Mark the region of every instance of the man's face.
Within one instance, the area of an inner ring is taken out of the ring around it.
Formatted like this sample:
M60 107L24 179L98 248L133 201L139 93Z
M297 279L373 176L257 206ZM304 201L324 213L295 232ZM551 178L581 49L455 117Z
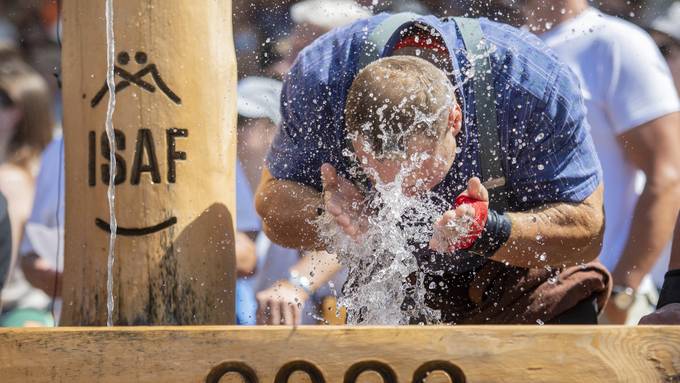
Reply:
M406 142L404 155L393 159L378 158L372 153L371 146L365 138L359 135L352 140L354 150L363 169L373 183L389 183L394 182L399 174L403 175L402 188L403 193L408 196L416 195L432 189L444 179L452 165L455 158L456 146L455 136L460 130L460 111L456 106L451 112L449 124L442 137L430 137L423 135L416 135Z

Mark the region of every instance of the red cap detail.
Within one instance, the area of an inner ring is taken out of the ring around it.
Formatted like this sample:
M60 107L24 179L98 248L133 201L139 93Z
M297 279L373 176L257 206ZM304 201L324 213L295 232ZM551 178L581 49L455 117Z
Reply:
M419 34L411 35L407 36L402 39L395 45L394 50L396 50L407 47L415 47L432 50L444 52L447 50L444 44L439 39L427 34L417 33Z

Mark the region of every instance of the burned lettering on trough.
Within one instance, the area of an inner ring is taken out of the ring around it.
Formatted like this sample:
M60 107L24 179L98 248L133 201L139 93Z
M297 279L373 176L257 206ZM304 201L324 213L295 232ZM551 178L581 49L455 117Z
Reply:
M222 377L230 373L238 374L245 383L258 383L259 380L255 371L245 363L238 361L232 361L228 362L224 362L213 368L206 377L206 383L216 383L220 382Z
M118 151L124 151L126 147L126 140L125 135L122 131L115 129L114 132L114 143L116 164L114 184L118 185L124 182L126 178L126 162L122 155ZM101 153L102 157L108 161L110 158L110 152L109 139L106 132L102 132L100 141ZM108 162L101 165L101 180L105 185L109 185L110 175L110 166Z
M152 133L150 129L139 129L138 132L134 157L131 173L131 184L136 185L140 183L140 177L142 172L149 172L153 183L160 183L161 179L158 161L156 155L154 142ZM144 162L143 156L147 158L147 162Z
M325 383L326 381L320 369L310 362L302 360L295 360L297 361L292 361L285 364L280 368L274 379L274 383L284 383L288 382L290 377L296 372L304 372L312 383Z
M180 151L176 151L175 147L176 143L175 139L178 137L188 137L188 130L186 129L171 128L166 131L167 145L168 180L169 183L175 183L176 179L176 173L175 160L186 160L187 156L186 152Z
M151 129L141 128L137 132L133 155L131 159L132 163L130 170L130 185L139 185L145 172L152 184L158 184L162 182L162 164L158 158L158 151L156 145L163 145L162 141L158 142ZM167 183L177 183L177 161L185 161L188 157L187 153L176 148L178 138L187 138L189 134L187 129L171 128L166 130L166 149ZM116 163L115 184L118 185L126 182L128 173L126 155L127 138L124 132L120 130L115 130L115 153ZM88 135L88 186L93 187L97 185L97 151L96 134L93 130ZM100 178L103 185L108 185L110 168L110 154L108 137L104 131L100 136L99 152L103 161L100 165Z
M161 165L158 160L156 144L164 145L157 141L151 129L141 128L137 130L130 172L130 185L144 187L141 182L143 177L148 177L151 185L160 184L162 180ZM177 178L176 169L176 161L187 160L187 153L176 149L177 139L188 137L188 129L169 128L165 131L167 162L167 183L176 183ZM116 159L115 172L115 184L118 185L126 182L128 173L126 157L126 134L120 130L114 130L115 149L114 154ZM123 236L141 236L155 233L170 227L177 223L177 219L174 215L159 223L143 227L133 227L117 226L116 234ZM91 130L88 134L88 183L89 187L95 187L97 182L97 133ZM100 179L104 185L108 185L111 170L109 140L106 132L102 132L100 136L99 151L103 160L100 166ZM95 218L95 226L106 232L111 233L110 223L100 218Z
M130 228L121 226L117 226L116 230L116 234L120 236L141 236L151 234L165 229L177 223L177 218L173 216L162 222L158 224L150 226L137 228ZM95 225L102 230L108 233L111 233L110 223L100 218L95 218Z
M121 80L116 84L115 89L116 94L130 86L134 85L153 94L156 90L156 86L170 99L176 104L181 104L181 98L171 90L162 78L156 64L151 63L134 73L121 68L129 63L130 57L127 52L123 51L117 54L117 61L119 65L114 65L114 75L117 75ZM109 89L105 81L99 90L90 101L90 105L92 108L96 107L107 93ZM135 55L136 64L143 65L147 63L148 57L145 52L139 51ZM143 78L150 73L155 86Z

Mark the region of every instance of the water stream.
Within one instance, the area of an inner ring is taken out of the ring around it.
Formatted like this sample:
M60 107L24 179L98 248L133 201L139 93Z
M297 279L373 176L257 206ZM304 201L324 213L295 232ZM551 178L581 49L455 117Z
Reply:
M115 153L115 133L112 120L116 102L115 95L115 79L114 75L115 55L115 46L113 24L113 0L106 0L105 7L106 35L107 59L107 65L106 82L108 87L109 95L106 114L105 129L108 138L110 157L110 163L109 180L107 194L109 209L110 235L107 262L107 326L113 326L113 320L114 300L113 295L113 266L115 258L115 245L117 228L117 224L115 214L115 180L117 167Z
M405 176L411 171L404 167L393 182L375 184L373 194L364 202L372 213L368 219L367 229L358 241L344 234L329 214L323 214L317 221L320 237L326 243L328 251L336 254L341 264L349 269L348 277L338 304L347 308L348 324L377 325L408 325L414 318L423 323L439 323L441 314L425 305L425 286L414 253L418 251L418 244L427 243L433 234L433 223L444 213L443 204L433 193L417 196L408 196L403 193L401 185ZM418 167L424 158L413 161Z

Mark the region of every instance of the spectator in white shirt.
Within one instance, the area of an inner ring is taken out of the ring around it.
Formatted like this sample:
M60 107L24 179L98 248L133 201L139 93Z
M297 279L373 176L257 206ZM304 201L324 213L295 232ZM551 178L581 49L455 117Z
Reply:
M573 0L555 1L529 0L523 8L530 28L539 35L572 70L580 80L593 137L604 171L606 228L603 248L599 259L612 271L615 287L603 319L611 323L624 323L630 308L636 301L636 292L670 239L680 202L680 103L667 65L654 42L646 32L630 23L604 14L589 6L587 0ZM640 169L646 177L646 184L640 196L635 190L635 178ZM638 318L630 318L635 324Z

